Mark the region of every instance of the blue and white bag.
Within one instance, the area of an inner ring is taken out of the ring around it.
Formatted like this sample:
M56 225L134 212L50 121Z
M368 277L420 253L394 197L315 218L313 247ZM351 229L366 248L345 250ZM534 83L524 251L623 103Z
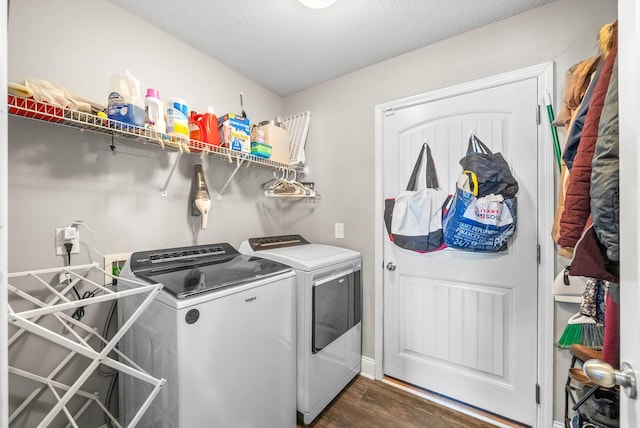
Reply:
M478 252L497 252L506 250L508 241L516 231L517 208L516 197L505 199L500 195L492 194L484 197L478 198L471 192L458 187L448 210L443 220L444 240L448 247Z

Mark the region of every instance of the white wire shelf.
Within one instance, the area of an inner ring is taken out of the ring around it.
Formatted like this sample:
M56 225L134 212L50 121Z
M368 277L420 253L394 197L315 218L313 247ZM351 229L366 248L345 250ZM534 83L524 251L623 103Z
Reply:
M61 107L27 98L23 98L9 95L8 100L8 112L12 115L60 125L139 142L145 144L151 144L177 151L181 153L189 153L204 156L211 156L237 163L244 162L248 167L252 164L276 169L303 171L302 167L274 161L246 153L219 146L213 146L203 142L182 137L161 133L150 129L134 126L121 122L99 117L93 114Z

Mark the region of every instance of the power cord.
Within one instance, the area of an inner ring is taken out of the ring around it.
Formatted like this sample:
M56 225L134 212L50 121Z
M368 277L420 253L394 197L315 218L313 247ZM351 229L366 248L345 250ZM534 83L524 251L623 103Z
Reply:
M106 400L106 405L107 409L111 410L114 392L118 384L118 370L108 371L104 371L101 364L99 367L99 374L102 376L111 378L108 388ZM107 336L110 325L114 317L116 310L116 302L113 302L104 326L103 337ZM81 297L75 286L72 288L76 295L78 300L94 297L98 289L91 291L86 291ZM71 266L71 252L73 248L73 242L65 242L64 245L67 255L67 262L68 266ZM73 312L72 317L78 321L85 316L84 306L78 308ZM108 428L113 428L113 425L110 419L105 414L105 422ZM84 225L94 236L94 243L96 235L87 225L81 222L76 222L77 225ZM92 249L99 254L101 253L94 248ZM70 284L71 282L71 277L67 277Z
M71 251L73 247L73 243L71 242L65 242L64 245L67 255L68 266L71 266Z
M87 298L94 297L96 291L87 291L81 296L74 285L72 288L76 295L78 300L86 299ZM68 266L71 266L71 251L73 247L73 242L65 242L64 245L67 254L67 258ZM85 314L84 310L84 306L77 308L73 313L71 317L79 321ZM71 277L68 278L69 283L71 283Z
M93 244L91 248L93 251L104 259L105 255L96 249L95 242L96 242L97 236L95 232L82 220L76 220L70 224L77 227L82 226L86 228L93 236Z

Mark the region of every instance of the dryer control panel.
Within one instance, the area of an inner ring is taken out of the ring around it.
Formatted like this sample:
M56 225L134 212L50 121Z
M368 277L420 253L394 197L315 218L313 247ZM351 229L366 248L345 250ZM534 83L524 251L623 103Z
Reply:
M309 244L309 242L300 235L294 234L292 235L287 235L266 237L254 238L249 238L249 245L253 251L268 250L279 248L295 246Z

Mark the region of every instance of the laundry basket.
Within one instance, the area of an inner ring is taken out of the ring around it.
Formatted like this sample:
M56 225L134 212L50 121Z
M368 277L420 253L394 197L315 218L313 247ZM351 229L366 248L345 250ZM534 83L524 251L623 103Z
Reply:
M310 111L305 111L293 115L282 118L282 122L285 126L289 135L289 142L290 164L293 165L304 165L305 161L305 157L304 148L308 132L310 120Z

